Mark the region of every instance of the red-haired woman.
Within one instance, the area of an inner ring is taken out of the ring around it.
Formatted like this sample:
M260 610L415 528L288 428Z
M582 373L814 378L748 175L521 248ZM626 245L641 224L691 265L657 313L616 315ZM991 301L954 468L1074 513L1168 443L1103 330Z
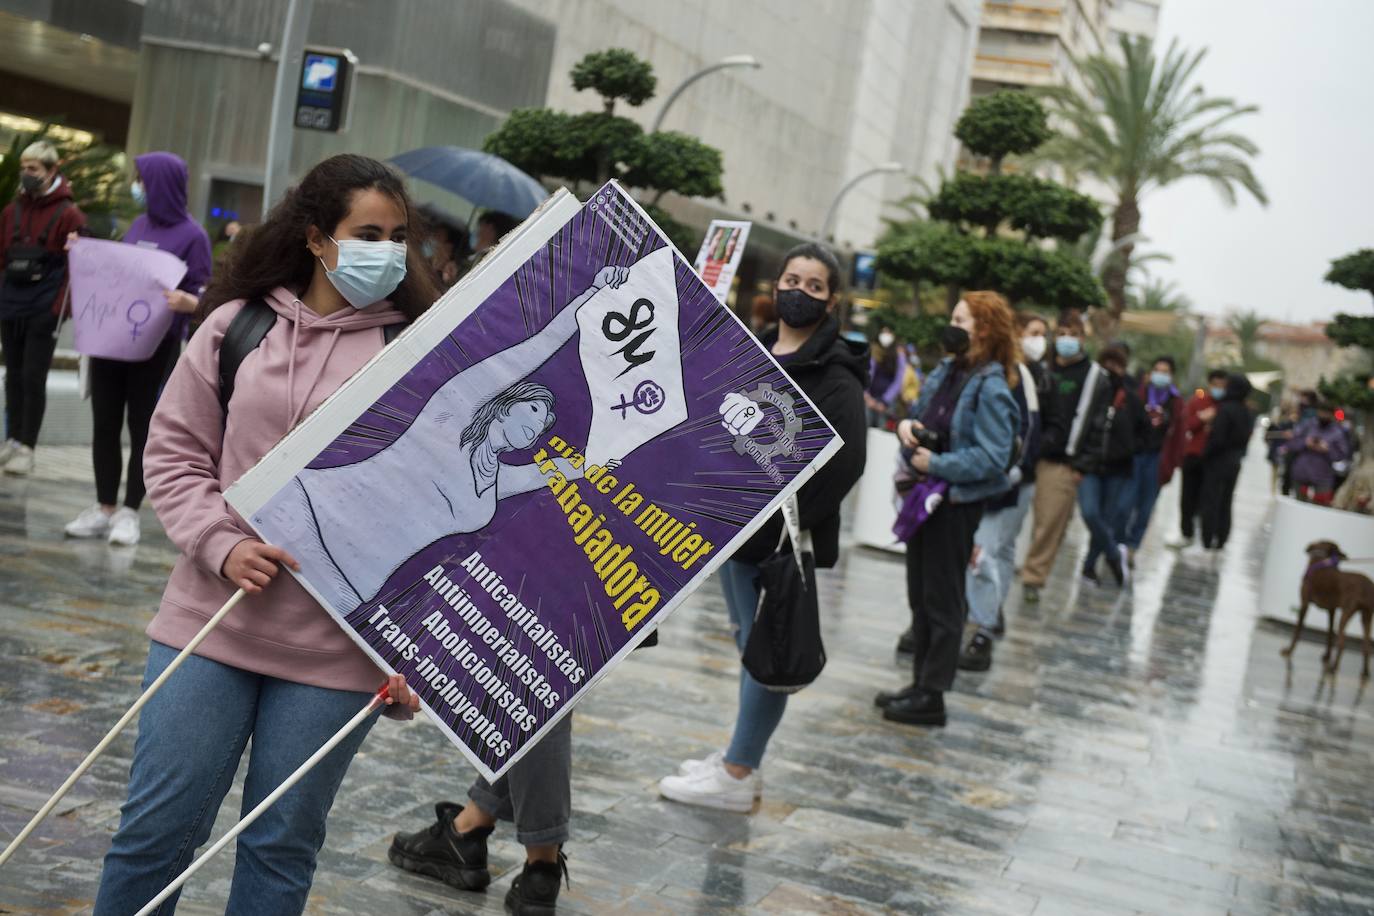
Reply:
M916 472L948 483L947 496L908 540L906 552L907 581L914 647L913 682L897 692L877 694L876 701L886 719L910 724L943 726L946 720L943 695L952 685L958 664L965 613L965 574L985 501L1008 490L1020 417L1010 388L1019 383L1017 331L1013 311L999 294L985 291L967 293L958 303L940 340L947 356L928 378L909 418L898 424L898 435Z

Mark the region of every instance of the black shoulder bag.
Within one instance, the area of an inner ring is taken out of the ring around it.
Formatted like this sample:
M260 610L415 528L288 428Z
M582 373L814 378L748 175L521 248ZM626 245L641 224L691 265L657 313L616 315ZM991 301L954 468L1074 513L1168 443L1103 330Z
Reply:
M759 598L753 625L744 649L742 661L749 674L764 687L775 692L793 693L812 683L821 673L827 661L821 634L815 576L815 562L809 532L800 531L798 503L795 494L783 504L784 530L777 550L759 565ZM790 540L792 550L784 551Z
M64 200L58 205L37 238L36 243L31 239L29 244L21 244L23 219L22 203L16 199L14 214L15 221L12 242L7 250L5 276L8 281L19 286L29 286L42 282L62 261L61 255L47 250L47 242L50 233L70 205L70 201Z

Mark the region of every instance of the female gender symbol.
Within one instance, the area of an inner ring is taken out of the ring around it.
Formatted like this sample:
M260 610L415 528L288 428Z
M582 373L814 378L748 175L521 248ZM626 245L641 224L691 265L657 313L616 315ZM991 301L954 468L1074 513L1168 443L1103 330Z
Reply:
M126 319L132 326L131 339L135 341L140 334L142 325L147 323L151 317L151 307L149 303L143 300L136 300L129 305L126 314ZM134 311L141 305L144 314L138 318L134 318Z

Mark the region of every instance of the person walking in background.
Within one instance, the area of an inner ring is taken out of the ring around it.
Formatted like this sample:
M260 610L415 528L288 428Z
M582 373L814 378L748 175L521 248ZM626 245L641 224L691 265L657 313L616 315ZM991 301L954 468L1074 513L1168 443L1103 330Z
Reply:
M1067 449L1075 471L1080 475L1077 494L1080 512L1090 534L1090 544L1081 572L1083 578L1098 585L1097 564L1103 558L1116 585L1123 586L1130 580L1126 546L1118 541L1117 533L1123 526L1122 517L1129 511L1134 457L1140 446L1145 422L1140 402L1126 373L1128 355L1115 344L1103 348L1098 358L1099 371L1090 372L1080 396L1079 409L1073 423Z
M134 220L122 241L127 244L156 248L177 256L188 268L177 289L164 291L169 309L179 314L150 358L137 363L91 356L89 370L93 427L92 452L98 500L64 528L67 536L78 538L106 537L111 545L133 546L141 539L139 511L144 497L143 453L158 394L176 362L189 322L211 273L211 247L207 233L187 212L188 169L182 158L168 152L151 152L135 158L137 177L132 189L133 198L147 211ZM118 500L123 462L121 439L127 422L130 445L123 505Z
M1128 565L1133 567L1135 555L1144 538L1162 482L1161 458L1167 445L1171 442L1176 424L1180 423L1182 400L1174 382L1176 363L1172 357L1166 355L1155 359L1148 378L1139 385L1139 398L1145 412L1144 438L1133 460L1133 472L1127 500L1127 509L1122 514L1116 540L1128 549Z
M916 529L906 545L907 589L913 636L913 676L909 686L874 697L885 719L915 725L942 726L947 722L943 695L952 687L959 659L966 613L966 573L986 501L1009 490L1020 416L1011 389L1021 382L1015 316L1003 297L991 291L967 292L954 309L941 341L947 356L930 375L910 419L900 422L897 431L908 463L916 473L948 484L946 497Z
M1041 404L1042 431L1041 456L1036 468L1036 486L1032 504L1032 532L1031 543L1021 572L1025 601L1033 603L1039 600L1039 592L1047 580L1074 512L1077 497L1078 475L1071 466L1066 448L1085 379L1092 365L1083 349L1085 327L1079 312L1067 310L1059 315L1056 325L1049 389Z
M1279 491L1286 496L1291 493L1291 472L1292 456L1283 448L1291 439L1298 424L1298 410L1296 404L1291 401L1285 401L1278 410L1277 418L1265 432L1266 458L1271 466L1271 492Z
M1337 474L1335 465L1350 458L1349 437L1336 421L1333 408L1329 403L1318 401L1314 406L1314 416L1296 425L1291 436L1280 451L1292 460L1292 484L1299 500L1329 506L1335 492Z
M868 426L874 428L886 428L889 419L893 414L893 409L901 394L902 385L906 375L907 363L904 348L897 343L896 336L891 327L883 326L871 348L869 367L869 383L864 395Z
M0 464L9 475L26 476L36 467L34 453L46 409L46 385L56 344L56 332L64 306L67 284L66 240L69 234L84 230L87 218L73 200L72 188L59 171L57 149L49 143L41 141L28 145L20 154L20 191L0 214L0 262L5 270L0 286L0 341L5 361L6 435L0 450Z
M1219 368L1208 372L1206 389L1195 393L1185 406L1180 434L1182 438L1180 467L1181 475L1180 500L1180 535L1176 538L1165 539L1166 546L1176 549L1186 548L1194 542L1196 521L1200 509L1204 475L1202 459L1211 425L1215 418L1217 405L1226 393L1227 373Z
M238 587L248 592L229 624L215 628L140 713L126 802L100 877L94 916L126 916L157 895L205 843L251 738L244 788L244 811L252 809L367 704L384 675L300 583L280 570L299 566L283 549L262 543L225 502L224 491L383 348L386 328L418 318L436 298L422 260L406 244L414 210L399 177L381 161L342 154L316 164L255 229L236 242L228 264L202 298L203 322L171 375L152 422L146 457L148 490L170 541L181 551L153 622L144 685L153 681ZM349 765L376 718L369 717L239 836L226 913L295 916L305 909L330 809ZM235 318L255 299L275 312L275 323L241 364L232 393L219 388L219 349ZM388 680L393 713L419 707L401 675ZM175 909L176 894L161 909Z
M1020 459L1009 475L1013 487L1006 493L991 499L975 534L977 557L967 574L966 590L970 620L978 627L961 654L958 665L960 670L983 671L991 666L994 641L1005 629L1002 607L1015 575L1016 540L1032 503L1035 486L1035 468L1039 457L1041 433L1040 394L1048 387L1048 373L1041 360L1045 352L1047 326L1043 318L1030 312L1018 312L1016 316L1023 360L1019 367L1020 383L1012 389L1020 414Z
M1243 374L1233 373L1227 377L1222 395L1218 400L1202 457L1203 479L1200 508L1202 547L1214 555L1224 548L1230 533L1233 495L1243 459L1253 430L1254 416L1246 403L1252 387Z
M843 449L798 491L801 529L811 532L816 568L832 568L838 560L841 503L865 470L866 444L863 391L867 388L864 345L843 340L833 314L840 292L841 270L833 254L822 245L807 243L791 249L785 257L773 292L781 325L761 339L793 381L812 401L844 441ZM760 767L769 742L784 713L788 695L759 685L743 667L740 674L739 705L729 746L702 759L684 761L676 774L659 780L659 793L680 803L747 813L761 793ZM759 564L775 553L784 523L778 511L720 568L719 575L737 646L744 653L759 600Z

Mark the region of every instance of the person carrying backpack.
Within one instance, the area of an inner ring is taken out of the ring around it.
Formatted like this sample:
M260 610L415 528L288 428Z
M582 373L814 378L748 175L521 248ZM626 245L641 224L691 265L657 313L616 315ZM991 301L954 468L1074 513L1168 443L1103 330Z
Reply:
M145 685L153 680L239 587L249 594L141 710L127 799L102 872L95 916L127 916L157 895L205 843L251 738L244 794L245 811L260 802L366 704L383 679L381 671L293 577L280 575L281 566L298 567L287 551L262 543L223 498L226 489L384 347L386 329L415 319L433 303L436 294L419 253L406 246L414 209L399 176L381 161L343 154L317 164L259 226L246 231L201 301L202 323L172 373L153 416L144 461L149 496L172 543L181 550L152 623ZM297 916L305 907L330 808L340 782L375 718L367 719L240 836L226 912L238 916ZM266 307L273 320L250 350L227 354L240 365L226 399L219 375L226 347L245 335L241 315ZM388 682L396 713L419 707L398 674ZM160 911L175 909L176 895Z
M35 467L34 451L45 413L47 380L56 344L56 334L65 299L67 284L66 240L69 234L85 230L86 217L74 202L71 185L59 171L57 149L51 144L40 140L27 146L20 154L20 192L0 215L0 262L4 269L0 290L0 342L5 358L6 434L0 448L0 465L9 476L28 476Z

